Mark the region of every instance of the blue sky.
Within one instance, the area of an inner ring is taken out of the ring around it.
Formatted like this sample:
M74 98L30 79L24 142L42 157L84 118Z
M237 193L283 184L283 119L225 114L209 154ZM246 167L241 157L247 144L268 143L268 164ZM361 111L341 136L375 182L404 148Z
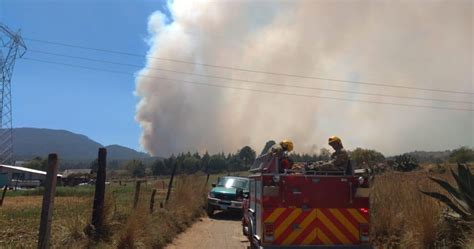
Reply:
M130 72L130 76L103 72L85 70L22 60L17 60L12 81L13 115L13 127L33 127L63 129L83 134L105 145L118 144L140 150L139 139L141 131L139 125L134 119L136 104L138 100L133 93L135 86L133 74L138 68L122 67L36 53L30 50L37 50L141 65L145 64L145 58L131 57L57 46L25 40L29 50L24 57ZM15 30L21 29L23 37L59 42L97 48L102 48L138 54L145 54L149 48L145 42L147 35L147 20L149 15L158 10L168 13L166 9L166 1L160 0L153 1L133 0L103 0L97 1L85 0L0 0L0 22Z

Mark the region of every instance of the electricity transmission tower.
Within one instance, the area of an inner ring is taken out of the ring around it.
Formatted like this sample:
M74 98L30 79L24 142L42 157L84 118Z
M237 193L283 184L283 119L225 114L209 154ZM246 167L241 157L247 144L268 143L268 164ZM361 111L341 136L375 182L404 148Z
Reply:
M0 23L0 163L5 164L11 164L13 159L12 109L11 86L11 81L15 60L23 55L26 51L26 47L19 31L17 32L13 32L4 25Z

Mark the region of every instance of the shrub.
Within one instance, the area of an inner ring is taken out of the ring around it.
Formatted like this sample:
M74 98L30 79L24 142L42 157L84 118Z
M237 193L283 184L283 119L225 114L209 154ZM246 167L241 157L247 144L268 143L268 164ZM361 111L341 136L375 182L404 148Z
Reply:
M383 154L377 151L368 149L356 148L355 150L350 153L350 158L354 161L355 161L358 167L363 167L361 166L365 164L368 166L373 166L377 164L377 163L381 163L385 161L385 158Z
M404 172L411 171L419 167L419 165L416 159L413 157L407 154L403 154L403 155L396 156L394 161L393 161L391 167L395 170Z
M459 149L453 150L453 151L450 155L449 159L451 162L458 163L465 163L474 161L474 150L471 149L467 147L460 147Z

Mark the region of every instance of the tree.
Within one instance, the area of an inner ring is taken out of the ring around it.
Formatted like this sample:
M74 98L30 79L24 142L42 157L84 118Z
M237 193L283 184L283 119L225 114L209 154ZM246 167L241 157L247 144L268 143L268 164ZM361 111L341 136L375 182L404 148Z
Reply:
M222 154L218 154L210 156L209 165L209 169L208 167L209 173L217 173L222 172L226 170L226 160L224 155Z
M360 168L364 163L368 166L372 166L378 163L384 162L385 158L383 154L377 151L368 149L356 148L355 150L350 153L350 158L355 161L355 162Z
M256 152L249 146L244 146L238 153L238 157L243 161L245 168L248 168L248 165L252 164L256 157Z
M24 167L38 170L45 171L46 171L48 163L48 162L47 158L35 157L35 158L31 160L24 165Z
M450 162L465 163L474 161L474 150L469 148L469 147L464 146L455 150L450 154L449 159Z
M243 160L236 154L235 155L229 154L229 155L226 160L226 167L228 172L233 172L242 171L248 169Z
M319 156L320 158L318 159L323 160L329 160L331 155L330 151L326 148L322 148L321 147Z
M200 160L197 158L193 156L189 155L190 156L186 156L183 161L181 167L184 172L189 173L195 173L199 170Z
M196 151L193 155L193 157L194 157L200 160L201 158L200 154L197 152Z
M135 160L128 161L126 165L125 164L125 168L132 176L137 177L143 177L145 176L146 168L144 164L139 160L133 159Z
M167 169L167 171L168 169L170 173L171 172L174 166L177 162L177 160L175 156L173 155L175 154L172 155L168 158L164 160L165 165Z
M208 173L208 169L209 165L210 157L209 153L206 150L206 153L202 156L200 164L201 170L202 170L206 173Z
M155 161L154 161L151 166L152 175L156 176L163 175L167 175L171 172L166 168L166 166L163 160L159 159Z

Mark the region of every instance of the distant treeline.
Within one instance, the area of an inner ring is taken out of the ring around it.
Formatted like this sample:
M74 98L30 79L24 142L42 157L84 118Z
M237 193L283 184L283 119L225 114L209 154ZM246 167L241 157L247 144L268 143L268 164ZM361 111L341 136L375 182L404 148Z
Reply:
M112 170L121 169L124 174L140 177L147 175L154 176L170 175L176 165L176 174L193 174L197 172L212 173L210 174L243 171L249 170L257 155L255 151L249 146L244 146L235 153L231 153L227 154L221 153L211 155L207 152L203 154L189 152L171 156L167 158L142 159L124 160L112 160L108 162L108 169ZM463 163L470 162L474 162L474 150L468 147L461 147L452 151L432 152L417 151L403 154L405 156L409 156L418 163L429 163L458 162ZM380 163L390 163L398 156L388 157L386 158L383 154L375 150L369 149L357 148L349 152L351 160L357 168L376 165ZM306 154L290 153L290 159L295 162L310 162L330 159L331 153L328 149L322 148L318 154ZM31 160L23 166L41 170L46 170L47 163L46 159L38 157ZM87 163L81 163L79 168L91 168L93 171L97 166L97 160ZM67 167L61 166L61 171L72 166Z

